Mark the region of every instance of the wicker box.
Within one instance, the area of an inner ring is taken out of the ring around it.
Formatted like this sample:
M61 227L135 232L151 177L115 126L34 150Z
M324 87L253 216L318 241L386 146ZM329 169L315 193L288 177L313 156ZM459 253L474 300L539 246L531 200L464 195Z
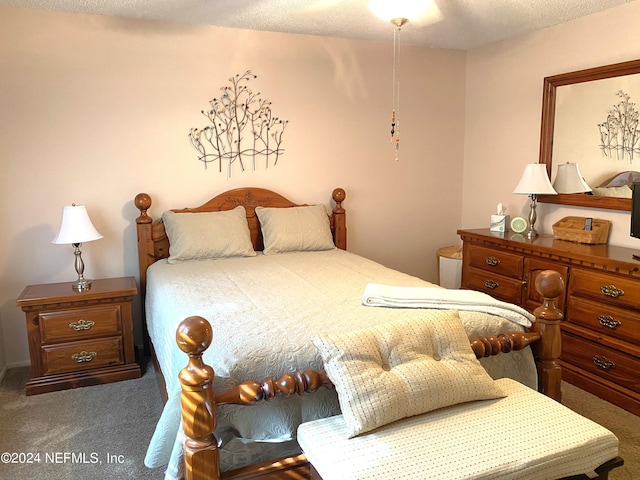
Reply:
M592 230L584 230L586 217L578 217L570 216L562 219L552 225L554 237L558 239L580 243L591 244L607 244L611 222L607 220L595 219L592 220Z

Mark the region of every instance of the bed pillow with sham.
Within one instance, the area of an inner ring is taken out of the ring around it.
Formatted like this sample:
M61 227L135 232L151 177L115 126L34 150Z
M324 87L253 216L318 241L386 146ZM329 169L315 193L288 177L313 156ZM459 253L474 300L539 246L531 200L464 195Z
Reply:
M476 359L457 311L453 310L432 310L421 319L408 319L378 325L361 330L338 334L323 334L311 339L323 358L325 370L336 388L342 413L350 438L398 420L448 406L471 401L500 398L506 396Z
M264 246L263 254L269 254L302 251L317 251L335 249L330 228L329 218L323 205L313 205L287 208L278 208L256 207L255 211L260 222Z
M169 211L165 212L162 217L165 228L170 244L168 263L176 263L181 261L211 259L230 257L248 257L256 255L251 240L244 207L238 206L232 210L216 212L180 213Z
M596 187L592 188L592 193L596 196L611 197L632 198L632 192L631 188L627 184L622 186L612 187Z

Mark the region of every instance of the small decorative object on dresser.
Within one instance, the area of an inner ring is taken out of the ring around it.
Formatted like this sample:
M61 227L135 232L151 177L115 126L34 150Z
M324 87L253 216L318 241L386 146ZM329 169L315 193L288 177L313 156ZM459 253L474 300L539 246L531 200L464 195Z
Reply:
M526 230L528 225L526 220L524 218L520 217L514 217L511 221L511 228L514 232L519 234L524 232Z
M559 240L550 235L542 235L532 240L527 240L516 234L506 234L499 238L487 229L457 231L463 241L463 259L461 287L485 292L496 298L519 305L531 311L537 307L542 300L532 287L540 272L549 269L559 272L565 279L566 289L557 301L558 308L563 311L561 364L563 379L635 414L640 416L640 386L637 373L640 368L640 264L633 257L635 250L612 245L575 243Z
M607 244L611 222L607 220L570 216L564 218L553 224L553 236L557 239L588 244Z
M72 291L67 283L28 285L15 302L25 312L31 365L31 377L26 386L26 394L31 395L84 386L107 383L140 377L141 371L135 359L131 302L138 293L134 277L94 280L92 290Z
M505 232L509 230L510 221L509 216L505 214L506 210L502 204L503 203L498 203L497 208L497 214L491 215L490 226L490 231L501 232Z

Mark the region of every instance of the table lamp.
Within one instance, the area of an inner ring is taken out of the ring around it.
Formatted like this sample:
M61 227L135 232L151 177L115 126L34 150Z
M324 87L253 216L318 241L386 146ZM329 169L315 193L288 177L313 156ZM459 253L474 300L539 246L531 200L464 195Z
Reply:
M563 164L559 164L553 186L557 193L561 194L580 193L590 192L592 190L582 176L577 163L572 163L568 162Z
M63 207L63 214L60 229L57 235L52 241L52 243L59 244L70 244L74 247L75 261L75 269L78 276L77 280L72 285L72 290L81 291L89 290L91 286L91 281L83 278L84 267L84 263L81 256L80 244L102 238L102 236L94 227L89 217L85 206L73 204L72 205Z
M515 194L525 194L530 196L531 200L529 218L529 226L528 231L524 233L530 241L539 235L534 227L537 218L536 209L537 196L541 194L557 194L552 185L546 170L546 165L541 163L527 164L520 181L513 192Z

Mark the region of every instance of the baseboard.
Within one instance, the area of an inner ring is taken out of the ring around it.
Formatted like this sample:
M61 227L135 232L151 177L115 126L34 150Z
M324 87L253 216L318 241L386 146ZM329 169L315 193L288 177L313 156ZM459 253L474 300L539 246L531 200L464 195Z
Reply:
M29 360L25 360L23 361L15 362L11 362L6 365L6 369L8 370L9 369L25 367L30 367L30 362Z

